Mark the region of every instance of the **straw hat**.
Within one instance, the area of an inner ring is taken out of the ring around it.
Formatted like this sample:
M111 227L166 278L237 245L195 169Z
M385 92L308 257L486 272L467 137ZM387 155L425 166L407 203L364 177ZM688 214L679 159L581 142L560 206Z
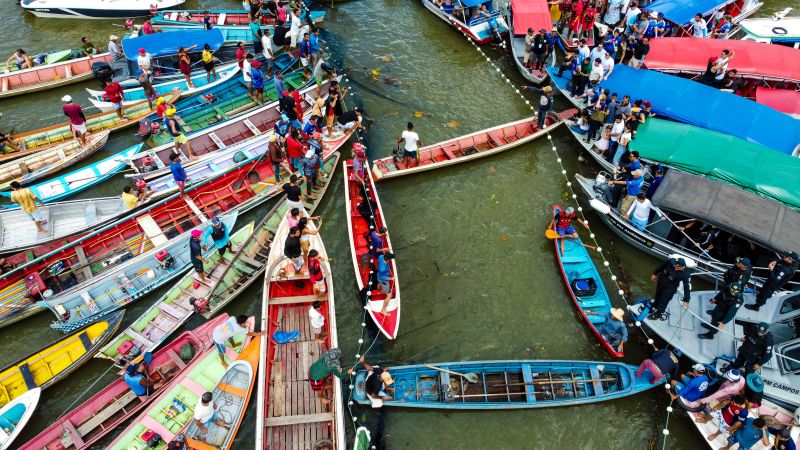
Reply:
M624 310L620 308L612 308L610 312L610 315L614 318L621 321L624 319Z

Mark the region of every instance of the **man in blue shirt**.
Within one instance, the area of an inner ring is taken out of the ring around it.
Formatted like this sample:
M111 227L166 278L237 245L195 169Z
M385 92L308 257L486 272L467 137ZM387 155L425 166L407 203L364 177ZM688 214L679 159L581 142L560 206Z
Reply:
M722 450L728 450L738 443L738 450L749 450L761 440L765 447L768 447L770 443L768 438L766 421L760 418L748 418L744 423L738 422L729 428L729 432L734 431L732 435L728 437L728 445L720 449Z
M274 75L274 85L276 96L279 98L286 89L283 73L279 71Z
M646 193L647 199L652 199L656 191L663 180L665 171L664 171L663 167L660 166L656 168L654 173L654 177L650 184Z
M623 212L627 211L635 199L642 187L644 179L642 169L638 169L630 172L630 177L626 180L616 180L608 181L608 185L621 185L626 187L626 197L623 199L619 210Z
M601 325L596 328L608 343L619 352L623 352L623 347L628 338L627 328L624 322L624 311L620 308L611 308L609 312L602 314L587 310L586 313L589 315L603 315L606 321Z
M309 67L313 69L318 61L319 60L320 46L319 30L316 26L312 31L309 41L310 43L310 54Z
M308 67L310 63L311 48L310 43L310 36L308 33L304 33L303 39L300 43L299 48L299 52L301 63L303 67Z
M778 429L770 427L768 429L769 433L774 436L774 442L770 448L776 450L796 450L796 446L791 436L791 428L786 428Z
M210 236L212 239L215 247L219 254L221 264L227 264L228 262L224 256L227 250L233 253L232 244L231 246L229 231L226 225L220 221L217 217L211 218L211 226L206 229L201 237L201 243L206 241Z
M376 258L380 255L384 253L384 251L388 251L388 247L384 247L383 235L386 235L387 231L386 227L381 227L377 230L372 230L369 235L370 251L373 257Z
M280 119L275 124L274 129L276 134L282 138L285 139L288 133L290 124L288 116L282 114Z
M696 401L703 398L710 384L708 378L705 374L705 366L699 363L694 365L689 373L682 377L682 381L671 380L671 384L674 392L669 392L673 400L680 397L688 402Z
M250 73L252 81L252 88L254 95L256 101L260 104L264 103L263 93L265 80L263 73L259 69L261 63L256 60L251 63L251 71Z
M616 52L619 46L622 41L619 30L615 28L612 33L604 37L602 44L603 49L607 51L612 57L612 58L616 56Z
M185 184L187 177L184 169L181 164L180 155L176 151L170 155L170 169L174 180L176 184L179 189L180 195L184 195Z
M392 277L390 265L389 261L394 260L394 254L387 251L378 256L378 264L377 277L381 291L387 295L381 313L385 314L389 301L392 297L392 288L391 283Z

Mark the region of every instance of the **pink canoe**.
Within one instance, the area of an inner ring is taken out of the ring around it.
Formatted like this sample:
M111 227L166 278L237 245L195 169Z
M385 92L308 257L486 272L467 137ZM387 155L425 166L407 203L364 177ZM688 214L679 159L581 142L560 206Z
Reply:
M102 61L107 62L112 58L108 52L91 57L78 58L52 64L38 66L28 69L0 74L0 99L33 92L41 91L85 80L92 77L91 67L93 63Z
M132 392L122 377L120 378L62 417L20 448L25 450L54 449L75 450L89 448L109 432L135 415L159 395L155 394L148 397L139 397ZM168 382L158 390L164 390L211 345L211 335L214 328L228 318L228 314L223 314L190 331L185 332L154 354L149 366L150 374L156 374Z

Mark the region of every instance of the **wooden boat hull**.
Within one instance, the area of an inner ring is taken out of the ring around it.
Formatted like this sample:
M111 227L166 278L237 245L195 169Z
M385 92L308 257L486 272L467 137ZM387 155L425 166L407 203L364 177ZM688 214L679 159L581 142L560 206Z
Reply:
M508 33L508 27L504 19L500 13L496 11L492 13L492 19L496 21L497 25L497 31L494 31L486 19L475 23L468 24L450 14L445 12L431 0L421 0L423 5L436 16L467 36L471 40L480 45L490 43L499 36L501 41L503 36Z
M95 56L74 59L47 65L43 65L23 70L0 74L0 99L33 92L38 92L82 81L92 77L91 65L97 61L109 62L112 56L106 52Z
M162 245L156 245L150 250L124 262L115 265L103 274L44 300L45 305L55 314L57 321L51 324L51 328L57 329L63 332L69 332L97 320L104 315L126 306L179 276L191 267L189 252L190 230ZM229 229L233 229L238 213L234 211L219 218ZM172 261L169 265L158 259L157 254L165 251L172 257L162 261ZM208 221L200 226L192 228L203 231L211 225ZM203 253L207 257L214 249L212 248Z
M576 112L575 110L568 110L558 113L552 113L547 116L545 129L539 131L535 117L524 119L501 125L421 148L418 151L420 165L413 165L395 161L393 157L384 158L373 161L372 174L375 181L377 181L448 166L496 154L527 143L545 134Z
M112 450L127 450L134 446L138 448L146 448L146 442L140 437L148 430L154 431L161 436L163 442L170 442L187 427L192 420L194 407L204 392L212 391L222 378L226 370L223 366L218 353L212 342L208 342L205 350L164 389L156 397L124 430L118 433L118 437L105 448ZM227 347L226 358L236 360L241 350L247 347L252 338L238 336L236 348ZM247 328L252 330L254 321L252 317L248 320Z
M389 260L390 271L392 275L392 292L387 293L378 288L377 273L378 259L370 256L369 232L386 226L386 221L368 164L365 168L366 175L363 188L359 183L353 180L353 167L352 160L343 162L343 171L345 191L345 202L352 260L356 276L357 287L364 297L365 307L374 322L383 335L390 339L396 339L399 330L401 297L400 293L399 276L397 272L396 260ZM358 211L361 203L374 204L375 209L371 209L372 221L367 219ZM383 245L393 252L388 232L384 238ZM369 290L364 288L370 283L377 288ZM369 258L369 265L363 264L362 259Z
M26 357L8 366L0 372L0 405L5 405L26 392L35 388L45 389L66 377L91 358L94 353L115 333L121 323L124 312L120 311L107 315L98 322L61 339Z
M5 450L11 447L13 442L23 429L32 416L34 411L37 406L40 399L41 388L35 388L23 394L4 406L0 411L0 422L3 428L3 435L0 439L0 450Z
M557 262L568 293L579 313L610 356L619 358L624 356L623 352L617 351L605 338L597 328L605 322L603 315L609 314L612 306L608 293L605 288L602 278L593 262L589 253L579 239L565 239L564 244L564 254L560 251L561 239L554 239L553 242ZM576 279L593 279L596 289L595 293L578 294L574 291L573 284ZM560 210L560 206L555 205L553 209L553 216ZM587 315L587 310L599 315Z
M21 446L19 450L39 450L45 448L62 448L66 450L76 450L87 449L114 429L134 416L156 398L156 395L139 397L134 395L123 378L119 377L103 389L61 417L31 440ZM161 380L167 380L160 390L168 388L171 381L180 374L200 356L209 345L213 329L228 318L228 314L223 314L218 317L182 334L152 355L152 359L148 367L151 373L158 373Z
M611 362L523 360L519 361L482 361L432 364L431 366L460 373L477 373L480 382L473 384L467 383L462 377L437 370L426 365L391 366L391 373L394 380L395 400L383 400L383 406L393 406L461 410L520 409L578 405L622 398L661 385L651 385L648 379L636 377L637 366ZM359 371L356 376L353 400L362 404L372 404L365 391L366 371ZM445 400L445 390L450 392Z
M98 351L95 357L111 359L118 365L123 365L127 355L121 355L119 349L124 343L128 343L137 349L132 353L141 354L151 352L162 344L173 333L184 324L195 311L194 307L190 302L194 299L201 299L205 296L209 289L208 283L201 283L195 271L190 270L138 318L116 337ZM202 244L211 246L213 250L205 255L210 264L211 272L206 277L212 282L219 279L221 273L225 271L229 265L221 263L219 253L213 249L213 244L206 241ZM255 225L251 222L230 235L230 243L234 249L239 248L244 240L252 234Z

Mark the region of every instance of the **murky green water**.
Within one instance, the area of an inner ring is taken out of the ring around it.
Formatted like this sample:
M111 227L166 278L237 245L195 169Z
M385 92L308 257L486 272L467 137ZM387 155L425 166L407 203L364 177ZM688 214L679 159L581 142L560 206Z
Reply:
M551 148L542 140L489 159L380 184L379 191L397 255L403 297L402 326L397 342L377 342L367 359L392 364L464 360L534 358L608 360L580 320L565 293L549 243L543 236L552 202L566 202L566 186ZM349 67L356 99L373 119L367 141L371 158L388 155L405 123L411 119L426 144L530 115L525 104L463 37L429 14L418 2L411 0L363 0L338 4L326 17L324 36L339 65ZM668 397L658 388L638 396L591 406L534 411L456 413L394 409L375 412L355 406L353 413L370 426L387 448L645 449L664 426ZM350 356L357 352L363 314L355 290L347 236L341 175L339 171L318 212L326 219L323 235L333 261L340 344ZM104 47L107 35L122 31L110 21L38 20L9 3L0 13L3 25L0 58L21 46L30 52L77 46L81 36L89 35L97 46ZM99 390L113 378L105 361L93 360L44 394L41 406L19 441L33 436L77 401ZM94 81L0 102L0 129L22 131L42 127L62 119L59 100L65 93L84 100L86 87L94 87ZM646 276L658 261L615 240L599 221L595 230L618 275L624 275L635 297L653 290ZM0 330L0 367L61 337L49 328L49 312ZM705 446L687 418L671 417L668 449L693 449ZM594 164L577 162L574 140L560 129L552 137L569 173L595 171ZM231 304L231 313L260 311L260 282ZM116 133L96 158L116 152L136 142L133 129ZM636 330L626 348L626 362L637 363L647 354L647 344ZM524 84L504 52L490 48L489 55L516 84ZM82 197L117 195L126 182L119 176ZM250 448L255 416L249 413L235 448ZM126 325L158 298L159 291L127 309ZM203 1L187 3L186 8L236 7L239 3ZM768 1L762 15L778 10L789 1ZM270 208L269 204L240 220L257 220ZM195 317L187 326L194 327L201 321Z

